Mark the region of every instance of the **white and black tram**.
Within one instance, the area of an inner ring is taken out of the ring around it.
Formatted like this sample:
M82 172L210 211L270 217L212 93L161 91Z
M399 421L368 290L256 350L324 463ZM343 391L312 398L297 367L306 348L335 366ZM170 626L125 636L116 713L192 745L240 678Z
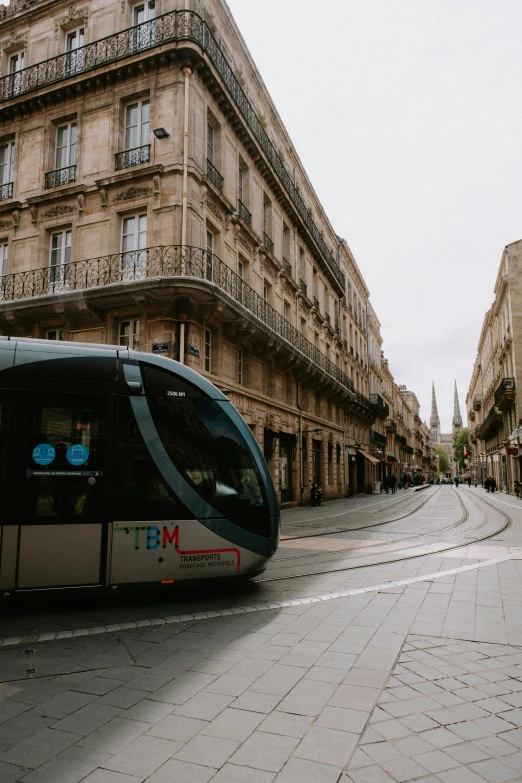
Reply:
M26 590L139 583L180 583L188 580L248 577L261 573L278 546L279 512L270 473L250 429L224 394L192 369L167 358L110 346L3 337L0 342L0 594Z

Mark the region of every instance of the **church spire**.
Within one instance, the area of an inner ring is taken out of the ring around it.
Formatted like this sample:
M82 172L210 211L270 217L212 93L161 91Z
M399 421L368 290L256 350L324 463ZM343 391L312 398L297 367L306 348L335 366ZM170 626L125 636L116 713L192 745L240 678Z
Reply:
M432 382L432 404L430 420L430 429L440 429L440 422L437 409L437 405L435 393L434 382Z
M454 433L463 428L463 424L460 409L457 388L456 381L455 379L454 386L454 412L452 422L452 432Z

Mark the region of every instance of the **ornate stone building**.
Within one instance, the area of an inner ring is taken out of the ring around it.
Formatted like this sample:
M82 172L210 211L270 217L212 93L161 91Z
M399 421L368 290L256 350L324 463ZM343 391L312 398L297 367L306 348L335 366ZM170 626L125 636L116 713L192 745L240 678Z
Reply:
M322 481L326 497L344 496L349 485L361 492L376 475L373 448L383 415L377 384L369 388L368 325L368 290L348 246L333 230L225 3L218 0L183 2L176 0L106 0L19 0L0 8L0 212L0 332L7 334L93 343L117 343L162 353L191 366L228 392L261 444L283 503L307 502L311 481ZM378 321L372 321L372 335L379 346Z
M521 314L522 292L522 239L505 247L501 260L494 289L495 299L490 309L485 316L477 350L477 355L466 400L470 439L470 464L472 473L481 481L489 474L495 477L498 489L513 492L513 481L522 479L521 464L522 408L516 392L522 382L522 377L518 375L518 368L522 366L522 318Z

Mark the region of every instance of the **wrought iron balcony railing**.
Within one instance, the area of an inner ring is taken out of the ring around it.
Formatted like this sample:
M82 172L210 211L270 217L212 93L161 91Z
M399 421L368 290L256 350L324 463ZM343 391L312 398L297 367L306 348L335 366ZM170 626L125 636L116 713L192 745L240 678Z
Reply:
M329 313L325 313L324 317L327 324L330 325L331 323L331 318Z
M377 394L371 394L370 399L372 403L376 408L376 412L379 417L384 419L388 418L389 414L389 406L381 396Z
M241 200L238 200L238 215L250 228L252 223L252 215L246 207Z
M510 407L515 399L515 378L511 377L509 378L503 378L495 391L494 398L495 405L497 405L502 411Z
M274 248L274 244L272 240L265 231L263 234L263 240L264 246L269 252L273 253Z
M371 434L371 440L375 443L377 443L386 446L387 444L387 437L384 435L372 429Z
M348 352L348 341L345 339L343 339L343 346L344 350Z
M308 296L307 289L307 285L301 278L299 281L299 288L301 293L306 297Z
M45 173L44 178L44 185L45 189L56 187L69 183L74 182L76 178L76 165L72 165L64 168Z
M374 417L374 409L369 399L355 390L352 379L323 354L290 323L216 256L203 249L187 246L172 245L153 247L75 262L55 267L48 267L0 276L0 302L12 302L74 291L86 291L90 289L150 279L167 277L196 278L209 281L250 312L261 322L297 351L338 382L348 391L352 402Z
M10 199L13 197L13 182L0 185L0 201Z
M476 437L482 439L499 429L500 426L503 420L503 415L501 410L494 405L490 409L486 417L483 421L480 426L475 429L475 433Z
M115 169L118 170L135 166L144 163L150 162L150 149L151 145L147 144L139 147L119 152L115 154Z
M287 275L292 276L292 267L291 265L286 258L283 257L282 262L283 270Z
M108 64L169 43L188 41L197 43L208 56L237 107L263 151L314 241L320 253L342 290L346 293L346 280L337 263L336 258L310 214L306 205L295 184L293 175L287 171L275 147L262 124L259 112L249 101L224 53L207 25L198 14L191 11L183 10L169 12L151 20L85 45L75 51L73 61L70 51L28 67L16 73L0 78L0 102L11 99L90 71L104 67Z
M319 310L319 302L317 298L317 297L314 296L313 299L313 305L316 310Z
M224 178L211 161L207 157L206 162L206 174L210 181L214 184L216 188L221 191L223 190Z

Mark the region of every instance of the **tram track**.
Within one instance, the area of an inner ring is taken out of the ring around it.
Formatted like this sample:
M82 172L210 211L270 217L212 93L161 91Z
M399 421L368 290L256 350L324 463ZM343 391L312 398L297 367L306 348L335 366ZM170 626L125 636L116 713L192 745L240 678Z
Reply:
M421 552L404 556L405 547L403 545L399 557L390 557L378 561L358 563L354 562L335 568L328 568L294 574L286 574L254 580L264 584L270 582L349 571L371 566L379 566L394 562L406 561L459 549L486 541L503 532L513 524L513 520L508 514L482 498L475 498L466 494L476 508L483 513L477 502L482 502L491 508L500 516L504 518L504 523L493 531L483 535L475 535L468 540L426 552ZM469 518L470 514L458 490L452 488L452 492L457 499L463 512L459 520L443 528L427 533L413 534L402 540L405 544L415 537L424 538L437 535L460 526ZM347 559L346 549L344 552L319 552L303 555L291 556L272 561L276 565L306 560L333 557L337 557L338 560ZM403 516L403 519L413 515L435 495L434 491L415 511ZM480 525L475 529L475 533L487 526L487 520L483 519ZM372 524L371 527L377 527L391 522L381 523ZM346 532L354 532L364 528L352 528ZM380 542L373 547L375 549L384 545ZM324 537L335 535L334 533L323 534ZM454 538L463 533L459 533L450 537ZM401 540L397 540L397 545L401 546ZM371 543L365 549L372 549ZM313 536L302 536L307 539ZM419 545L413 543L412 548Z
M298 540L305 537L308 538L320 537L358 530L364 530L384 524L400 521L406 518L420 509L435 495L436 488L427 495L423 497L422 500L414 510L400 516L386 521L374 522L355 528L338 528L330 530L326 532L314 532L303 535L284 535L281 540L287 541L292 540ZM400 503L404 501L404 497L399 497L394 501L393 499L387 502L386 507L370 513L373 515L383 513L387 511L392 503ZM358 512L365 513L367 508L363 506L362 508L349 509L333 516L342 516ZM313 522L319 522L333 517L324 516L303 521L306 523ZM417 499L411 496L407 498L407 502Z

